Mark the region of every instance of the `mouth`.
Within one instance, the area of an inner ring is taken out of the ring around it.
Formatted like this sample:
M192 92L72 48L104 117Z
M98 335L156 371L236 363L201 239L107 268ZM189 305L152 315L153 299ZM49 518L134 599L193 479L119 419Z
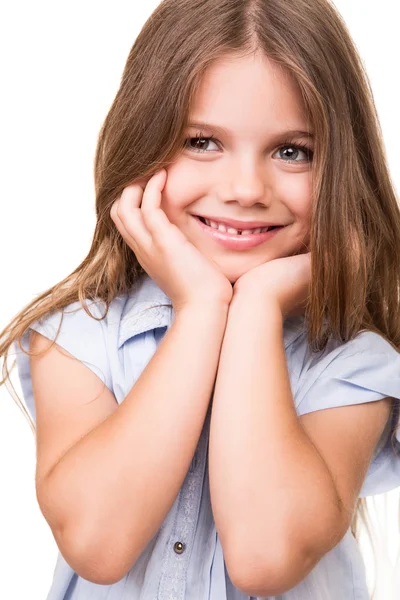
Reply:
M237 236L248 235L254 235L267 232L283 227L279 225L255 226L250 227L251 223L247 225L243 225L239 228L231 225L216 221L211 220L206 218L199 215L192 215L196 218L202 222L206 226L218 231Z
M197 215L191 215L195 220L203 232L208 235L210 239L227 249L234 250L247 250L255 247L278 235L280 231L286 228L286 226L280 226L272 225L263 227L259 227L251 229L237 229L214 221L210 221L204 217Z

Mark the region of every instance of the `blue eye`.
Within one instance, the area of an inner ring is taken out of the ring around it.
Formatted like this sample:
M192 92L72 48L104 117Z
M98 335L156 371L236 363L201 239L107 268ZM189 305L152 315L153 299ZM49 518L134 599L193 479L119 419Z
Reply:
M281 151L284 149L289 149L294 150L294 153L302 152L308 157L304 160L294 160L290 159L284 162L294 163L299 162L311 162L313 158L313 151L309 147L304 144L300 143L295 144L286 142L277 150Z
M280 151L290 149L297 158L299 152L303 152L306 156L306 158L302 160L293 160L290 155L288 160L281 159L285 162L292 163L311 162L313 158L313 152L307 145L300 143L295 144L289 141L282 144L277 150ZM194 137L190 137L185 140L184 147L195 153L205 153L216 152L214 151L209 151L205 149L197 148L190 146L193 141L198 144L206 145L210 142L214 143L218 146L218 143L216 139L212 137L205 137L200 134Z

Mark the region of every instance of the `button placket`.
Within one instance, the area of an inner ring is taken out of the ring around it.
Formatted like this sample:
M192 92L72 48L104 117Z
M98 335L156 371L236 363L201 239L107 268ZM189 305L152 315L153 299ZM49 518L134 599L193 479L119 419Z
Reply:
M200 437L198 447L194 456L195 469L189 469L187 475L180 491L178 507L170 538L171 543L165 548L162 572L157 596L158 600L184 600L186 583L186 577L191 552L187 552L192 546L199 514L201 498L206 462L206 454L209 426L209 414L205 421L202 433Z

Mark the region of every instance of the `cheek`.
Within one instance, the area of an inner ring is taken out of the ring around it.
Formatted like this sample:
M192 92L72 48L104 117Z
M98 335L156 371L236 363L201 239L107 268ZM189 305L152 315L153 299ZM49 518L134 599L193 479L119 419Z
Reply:
M168 177L162 193L161 207L170 219L174 222L178 221L189 206L194 203L205 194L204 188L204 184L193 176L193 172L188 172L190 170L174 165L168 169Z
M304 174L304 179L300 176L294 176L284 182L285 184L281 191L282 195L281 196L290 212L299 220L304 221L308 221L311 212L312 198L312 190L311 179L308 174Z
M166 183L162 191L161 207L171 221L175 221L175 216L179 212L184 196L184 192L185 186L180 184L180 180L179 173L174 166L170 166L167 170L167 178Z

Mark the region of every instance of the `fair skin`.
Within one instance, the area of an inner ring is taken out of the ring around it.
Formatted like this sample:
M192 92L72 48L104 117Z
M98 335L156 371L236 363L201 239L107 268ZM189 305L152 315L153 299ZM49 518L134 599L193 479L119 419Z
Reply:
M161 207L170 220L203 255L213 262L224 275L233 283L244 274L261 264L305 250L309 240L309 223L311 203L312 163L303 149L287 151L297 142L306 144L312 152L313 142L303 136L291 136L291 145L281 145L286 138L284 132L291 130L310 131L305 118L299 90L292 81L270 65L266 58L259 59L252 58L225 60L217 63L206 73L190 115L189 122L207 122L217 125L225 130L218 131L207 128L189 127L186 132L187 138L195 138L201 130L201 138L211 137L212 132L219 143L210 140L201 143L188 140L185 148L168 169L168 177L162 193ZM288 225L270 243L263 244L248 251L228 251L202 233L193 218L192 214L224 216L238 220L271 221Z
M303 313L310 282L309 224L311 207L312 164L302 150L288 152L277 141L277 133L290 129L308 131L300 94L294 83L263 56L219 61L206 72L189 121L206 121L218 126L218 134L203 127L201 138L214 134L219 143L206 142L207 151L200 154L185 147L171 166L152 177L144 190L139 184L129 185L110 211L114 222L146 271L169 296L178 315L187 306L229 306L214 390L209 445L209 469L212 510L232 583L250 596L280 595L301 581L330 549L338 543L348 529L372 455L390 413L391 399L317 411L299 417L295 410L283 343L282 328L285 317ZM224 248L203 232L194 219L193 214L216 215L242 220L261 220L285 223L285 227L264 243L243 252ZM201 129L189 129L187 137L195 137ZM293 142L308 143L307 139L297 137Z

